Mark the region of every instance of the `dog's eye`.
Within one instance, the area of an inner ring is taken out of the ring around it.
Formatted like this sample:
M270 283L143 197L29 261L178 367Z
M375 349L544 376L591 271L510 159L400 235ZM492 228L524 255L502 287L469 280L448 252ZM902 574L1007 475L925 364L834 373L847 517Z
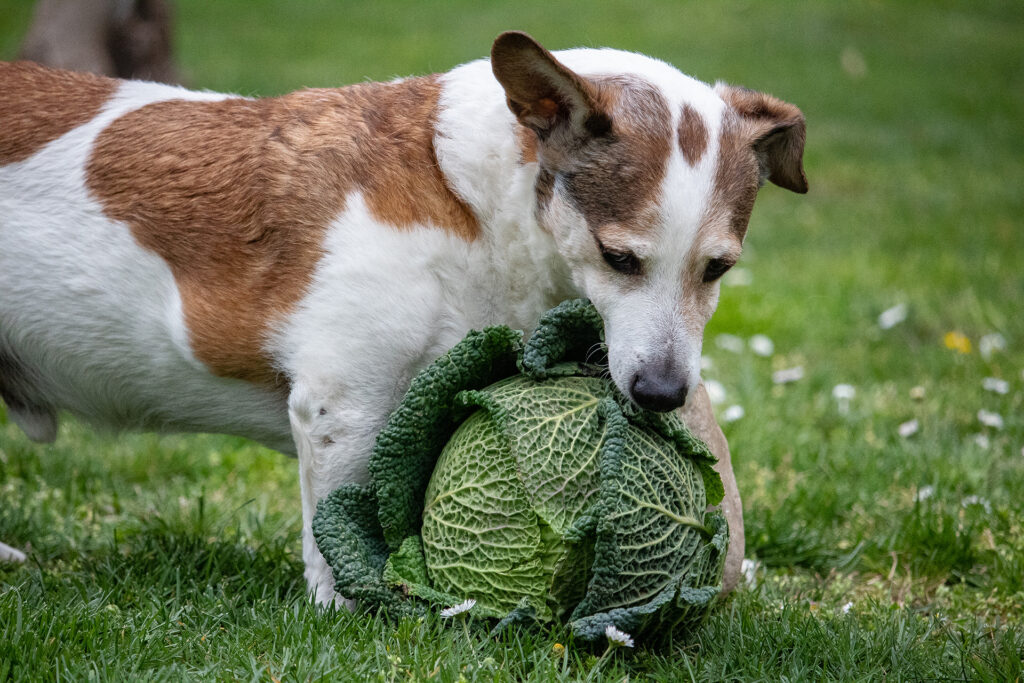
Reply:
M733 263L722 259L711 259L706 267L702 280L705 283L713 282L722 276L732 267Z
M641 265L639 260L633 253L627 252L618 252L603 250L602 255L606 262L615 270L624 274L633 275L639 274L641 270Z

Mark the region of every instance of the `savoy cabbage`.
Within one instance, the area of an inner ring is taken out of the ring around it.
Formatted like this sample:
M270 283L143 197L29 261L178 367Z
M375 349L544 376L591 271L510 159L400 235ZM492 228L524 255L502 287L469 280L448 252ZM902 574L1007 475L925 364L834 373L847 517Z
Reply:
M313 527L319 547L333 569L339 594L400 613L453 605L468 597L478 601L472 613L508 622L532 620L570 624L577 637L596 641L609 624L634 634L664 636L702 619L720 588L729 530L723 516L705 509L721 501L723 489L707 447L692 436L675 415L640 411L618 393L602 365L585 362L601 340L602 322L586 301L569 301L547 313L525 346L518 333L500 325L471 334L420 374L378 438L371 460L372 485L344 485L319 504Z

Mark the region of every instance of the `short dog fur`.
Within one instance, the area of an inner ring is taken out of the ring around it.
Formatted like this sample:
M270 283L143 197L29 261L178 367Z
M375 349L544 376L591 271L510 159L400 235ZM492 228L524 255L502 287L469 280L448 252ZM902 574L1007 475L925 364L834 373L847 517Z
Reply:
M543 311L567 297L588 297L604 316L612 379L637 404L662 411L688 404L690 422L729 455L698 381L703 330L717 303L720 276L738 260L756 192L766 180L801 194L808 189L802 167L805 125L799 109L765 94L722 84L710 87L655 59L621 51L581 49L550 53L524 33L508 32L496 39L490 59L469 63L444 74L255 99L51 70L29 63L0 64L0 390L10 417L35 441L53 440L61 410L117 428L218 432L246 436L299 458L306 577L319 602L335 601L333 580L309 533L315 503L343 482L363 482L374 437L416 373L472 329L500 322L529 331Z

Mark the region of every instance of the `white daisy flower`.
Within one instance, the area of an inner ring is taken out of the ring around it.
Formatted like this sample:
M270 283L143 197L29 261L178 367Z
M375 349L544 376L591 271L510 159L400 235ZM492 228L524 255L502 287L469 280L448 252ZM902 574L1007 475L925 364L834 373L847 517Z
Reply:
M743 340L740 336L724 333L716 336L715 343L720 348L738 354L743 352L745 345Z
M722 404L726 398L726 391L723 385L719 382L715 380L704 380L704 385L710 401L714 405Z
M838 409L840 413L845 414L849 413L850 404L851 400L856 396L856 391L855 387L849 384L838 384L833 389L832 394L837 402Z
M982 433L974 434L973 440L976 445L983 450L987 450L990 446L991 442L988 436Z
M916 502L922 502L930 498L934 495L935 491L934 486L926 485L919 488L915 498Z
M913 435L919 431L920 425L918 419L913 419L899 425L898 430L899 437L907 438Z
M838 384L833 389L832 396L838 400L849 400L854 398L856 394L856 390L855 387L849 384Z
M844 615L850 612L853 606L853 602L848 602L842 606L841 611Z
M620 630L613 625L609 624L605 629L605 633L610 645L634 648L634 640L630 634Z
M987 377L983 379L982 385L985 390L1000 394L1008 394L1010 386L1008 381L992 377Z
M1003 419L1000 414L984 410L978 410L977 417L980 422L985 425L997 429L1002 429L1004 425Z
M753 353L762 357L770 357L774 352L774 343L768 336L761 334L756 334L750 338L748 344Z
M907 305L902 302L882 312L878 318L878 326L883 330L887 330L903 322L907 316Z
M995 352L1005 350L1007 345L1005 338L1000 333L990 333L981 337L978 344L980 353L985 360L989 360Z
M975 495L971 495L964 498L961 502L962 507L966 508L972 505L979 505L983 507L986 513L992 513L992 507L991 503L988 499Z
M736 421L744 417L745 411L741 405L736 404L728 407L722 414L722 420L727 423Z
M461 603L444 609L440 612L440 616L444 618L450 618L469 611L476 605L476 599L467 599Z
M804 375L804 370L803 366L797 366L795 367L779 370L773 373L772 380L774 384L782 384L791 383L803 379Z

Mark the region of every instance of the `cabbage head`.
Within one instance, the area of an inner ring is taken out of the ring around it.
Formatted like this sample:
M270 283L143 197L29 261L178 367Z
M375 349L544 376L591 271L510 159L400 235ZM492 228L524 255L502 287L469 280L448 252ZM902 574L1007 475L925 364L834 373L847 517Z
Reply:
M595 310L585 301L569 301L547 313L526 345L515 331L500 326L473 333L420 374L380 435L371 459L372 484L343 486L319 504L313 526L319 547L333 569L338 593L398 614L443 608L473 597L477 602L472 614L500 620L497 629L516 622L566 623L583 640L599 640L609 624L642 638L660 639L694 626L705 616L720 588L729 532L723 516L706 508L721 501L722 486L707 447L692 436L675 415L641 411L619 394L602 364L588 362L588 354L600 345L603 326Z

